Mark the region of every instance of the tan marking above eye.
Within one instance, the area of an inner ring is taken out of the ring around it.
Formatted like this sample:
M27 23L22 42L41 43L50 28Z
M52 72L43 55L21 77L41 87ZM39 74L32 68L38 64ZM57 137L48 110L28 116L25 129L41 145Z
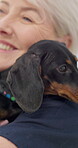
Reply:
M71 61L67 59L66 62L68 64L72 65L72 62Z

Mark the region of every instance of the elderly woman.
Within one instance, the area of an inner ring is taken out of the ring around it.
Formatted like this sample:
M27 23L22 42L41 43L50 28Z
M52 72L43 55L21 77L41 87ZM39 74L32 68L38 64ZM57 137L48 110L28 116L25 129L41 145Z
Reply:
M56 40L65 43L68 48L75 54L77 55L78 51L77 52L78 44L78 0L23 0L0 0L0 70L1 72L5 70L11 66L15 63L16 59L23 55L28 50L30 46L38 41L46 39L51 40ZM52 99L48 98L50 97L46 98L45 107L43 105L41 110L39 110L31 115L24 112L19 115L13 122L7 125L0 128L0 142L1 148L38 148L78 148L78 112L77 114L78 109L78 105L74 103L70 103L69 101L65 102L65 100L61 101L60 96L59 99L52 97ZM6 124L7 120L3 122Z

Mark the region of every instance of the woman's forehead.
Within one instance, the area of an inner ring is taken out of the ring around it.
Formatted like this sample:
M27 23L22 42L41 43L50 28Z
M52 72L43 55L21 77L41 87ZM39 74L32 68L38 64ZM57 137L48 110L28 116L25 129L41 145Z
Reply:
M19 4L17 0L17 3L16 0L0 0L1 3L7 4L11 4L14 5L12 4L20 6L19 5L21 6L21 4L24 4L32 6L30 7L40 8L41 7L39 1L37 0L19 0Z
M34 5L38 6L39 5L39 1L37 0L23 0L26 1Z
M46 1L44 0L23 0L27 2L28 2L33 5L37 7L42 7L43 8L45 2L46 4ZM48 1L49 0L47 0L47 1Z

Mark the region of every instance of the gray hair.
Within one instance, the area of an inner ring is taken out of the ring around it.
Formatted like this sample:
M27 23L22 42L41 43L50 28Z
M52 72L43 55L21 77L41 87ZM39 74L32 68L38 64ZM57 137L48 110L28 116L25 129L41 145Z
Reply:
M47 13L51 23L54 24L54 27L56 31L58 37L62 37L66 35L70 35L72 38L72 42L71 51L76 54L78 53L77 49L78 47L78 0L27 0L31 3L37 6L41 6Z

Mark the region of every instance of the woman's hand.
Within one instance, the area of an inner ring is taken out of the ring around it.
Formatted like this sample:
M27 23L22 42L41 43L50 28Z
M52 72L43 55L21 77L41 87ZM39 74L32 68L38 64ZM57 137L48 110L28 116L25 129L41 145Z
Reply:
M0 126L3 126L9 123L10 122L6 119L7 120L1 120L0 122Z

